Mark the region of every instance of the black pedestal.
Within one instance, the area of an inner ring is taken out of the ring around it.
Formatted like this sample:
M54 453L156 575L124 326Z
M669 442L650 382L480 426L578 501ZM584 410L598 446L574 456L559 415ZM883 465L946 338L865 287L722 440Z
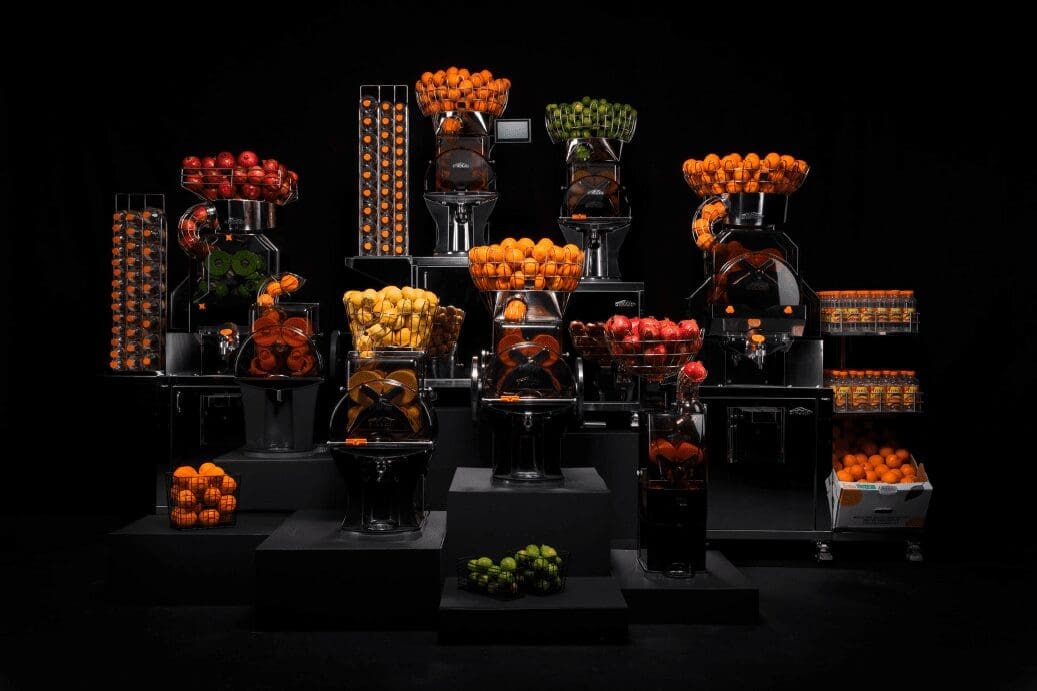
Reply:
M441 552L446 532L446 513L432 512L421 532L386 535L361 535L340 530L344 511L322 510L303 510L295 513L256 550L256 621L259 628L404 628L433 626L439 601Z
M107 592L111 599L126 602L164 604L249 604L253 601L255 574L254 552L257 546L270 536L285 518L285 514L238 512L235 526L181 531L170 528L167 515L146 516L108 535L109 557Z
M752 623L759 620L759 592L734 565L719 552L710 550L706 552L706 571L696 574L693 578L677 579L655 574L646 574L638 564L635 550L612 550L613 573L622 588L623 594L631 611L631 621L638 623L710 623L719 624Z
M564 468L564 481L549 483L503 483L492 481L490 468L459 467L455 473L449 495L450 533L446 550L451 563L459 557L485 555L497 559L528 543L546 544L571 551L569 576L607 576L610 572L610 532L611 494L594 468Z
M293 511L306 508L341 508L344 514L346 505L346 492L345 485L329 453L313 452L305 454L268 454L264 458L238 450L217 457L214 461L227 472L241 474L241 484L238 500L240 509L248 511Z
M444 583L439 610L439 637L441 642L506 643L555 643L620 642L626 638L628 610L617 581L609 577L569 577L564 592L548 596L529 595L515 600L503 601L458 589L456 578L450 577Z
M567 466L590 466L597 470L612 494L611 523L611 534L614 547L632 548L636 542L638 487L636 472L638 465L638 431L594 430L568 432L562 439L562 456Z

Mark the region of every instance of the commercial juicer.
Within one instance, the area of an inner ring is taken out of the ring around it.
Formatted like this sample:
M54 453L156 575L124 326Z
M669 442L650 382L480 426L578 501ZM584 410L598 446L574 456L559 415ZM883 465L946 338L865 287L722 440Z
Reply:
M822 473L831 453L831 390L824 388L818 298L800 275L798 247L786 231L790 196L805 180L810 167L791 156L741 157L736 154L722 158L712 155L703 161L688 160L684 170L687 183L703 197L692 224L697 246L704 251L705 281L688 299L689 311L708 331L701 358L711 374L700 393L709 410L711 472L710 537L718 539L815 539L823 534L827 523Z

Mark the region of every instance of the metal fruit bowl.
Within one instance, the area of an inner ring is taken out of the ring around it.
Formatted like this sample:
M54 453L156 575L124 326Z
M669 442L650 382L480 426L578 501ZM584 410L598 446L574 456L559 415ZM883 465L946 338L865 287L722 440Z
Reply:
M642 377L649 381L662 381L671 375L675 375L682 366L696 357L703 344L703 336L693 339L685 339L665 340L659 339L631 341L616 340L606 334L609 350L613 360L622 371Z

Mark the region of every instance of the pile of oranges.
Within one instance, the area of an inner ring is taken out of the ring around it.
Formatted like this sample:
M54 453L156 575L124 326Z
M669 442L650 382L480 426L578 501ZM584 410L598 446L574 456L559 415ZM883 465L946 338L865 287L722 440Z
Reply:
M864 444L864 450L857 453L846 453L840 457L833 453L833 469L838 479L844 482L860 482L898 484L908 484L925 481L925 477L913 463L910 452L904 448L876 447L872 442ZM866 451L871 451L870 456Z
M790 194L798 189L809 171L809 164L790 155L781 155L772 152L763 157L751 152L742 157L739 153L732 153L722 157L714 153L708 154L703 160L689 159L683 163L683 173L688 185L703 197L727 193L763 193Z
M177 467L168 479L169 517L171 526L177 529L205 528L234 524L237 508L238 481L212 462L205 462L197 469L186 465Z
M433 72L424 72L415 85L416 96L419 107L424 115L432 115L443 112L468 110L486 112L497 117L502 114L506 106L511 83L508 78L495 78L489 70L473 71L452 66L444 70Z
M481 290L552 290L570 292L576 289L583 271L584 253L576 244L556 245L547 237L535 242L527 236L519 239L507 238L499 244L472 247L468 252L470 273L477 288Z

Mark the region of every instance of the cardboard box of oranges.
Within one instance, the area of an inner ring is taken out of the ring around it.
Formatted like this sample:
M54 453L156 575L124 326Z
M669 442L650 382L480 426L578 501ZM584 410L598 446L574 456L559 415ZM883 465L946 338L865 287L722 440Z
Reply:
M898 449L902 458L895 453L881 459L877 453L860 464L853 464L848 468L833 469L826 482L833 527L854 529L923 528L933 488L924 466L904 450ZM857 468L865 468L863 478L855 478L860 472ZM887 466L891 462L898 467L892 468Z
M197 529L231 526L235 526L240 486L240 475L227 473L213 462L205 462L196 469L191 466L179 466L171 473L166 473L166 484L167 502L170 527L178 530Z

